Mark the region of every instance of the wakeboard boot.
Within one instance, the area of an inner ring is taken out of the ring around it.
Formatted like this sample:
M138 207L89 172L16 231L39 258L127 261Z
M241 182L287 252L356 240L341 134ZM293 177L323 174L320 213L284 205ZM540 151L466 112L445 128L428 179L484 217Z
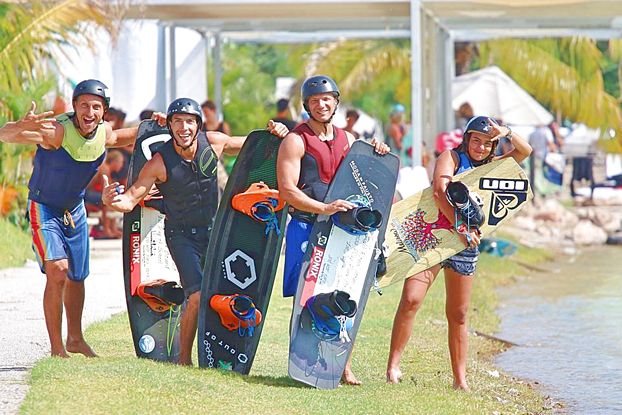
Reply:
M216 294L211 297L210 302L210 306L219 316L222 325L229 330L232 331L237 329L241 337L251 337L254 333L254 328L261 323L262 315L260 311L256 309L251 297L244 295L237 294L229 295L220 295Z
M485 214L482 208L483 203L479 195L469 192L468 187L463 183L458 181L449 183L446 190L446 196L449 202L455 210L457 217L465 223L469 229L476 229L482 226L485 221Z

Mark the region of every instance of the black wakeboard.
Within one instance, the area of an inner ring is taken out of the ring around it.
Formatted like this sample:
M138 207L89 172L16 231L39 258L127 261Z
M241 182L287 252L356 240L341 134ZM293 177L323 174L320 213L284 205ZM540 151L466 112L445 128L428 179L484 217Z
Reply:
M179 283L179 276L166 244L164 230L164 215L157 209L138 205L130 212L124 214L123 231L123 264L126 299L133 341L137 356L162 361L176 362L179 355L179 324L182 306L169 307L161 312L153 310L138 293L138 287L142 283L158 279ZM166 127L161 127L151 119L140 123L128 174L128 187L136 180L142 168L162 144L171 138Z
M248 375L253 362L265 319L279 257L286 218L285 209L274 212L271 226L254 219L247 214L233 208L232 202L235 196L245 192L252 184L262 182L271 189L277 189L276 160L281 140L265 130L256 130L250 133L239 154L221 200L210 239L203 276L198 329L198 359L200 367L220 368Z

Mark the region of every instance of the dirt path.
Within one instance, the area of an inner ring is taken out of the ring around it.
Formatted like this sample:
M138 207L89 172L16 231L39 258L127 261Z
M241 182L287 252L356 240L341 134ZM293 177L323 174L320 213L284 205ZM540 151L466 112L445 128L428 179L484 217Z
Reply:
M45 282L45 277L40 272L36 263L29 261L24 267L0 270L0 319L3 323L0 330L0 414L11 414L16 413L28 390L28 373L37 360L49 355L49 344L43 316L42 301ZM84 327L94 322L103 320L114 314L125 310L124 290L123 286L121 240L98 240L91 242L91 273L86 282L86 296L83 323Z

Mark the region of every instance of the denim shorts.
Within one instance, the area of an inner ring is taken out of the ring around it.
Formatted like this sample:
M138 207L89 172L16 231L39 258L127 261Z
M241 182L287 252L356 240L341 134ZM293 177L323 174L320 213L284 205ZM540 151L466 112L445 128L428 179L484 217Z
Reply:
M467 276L472 276L475 272L479 254L479 247L467 248L455 255L441 262L441 268L450 268L460 274Z
M182 227L165 225L166 243L172 258L179 272L181 284L183 288L186 297L201 290L204 263L209 241L210 227Z

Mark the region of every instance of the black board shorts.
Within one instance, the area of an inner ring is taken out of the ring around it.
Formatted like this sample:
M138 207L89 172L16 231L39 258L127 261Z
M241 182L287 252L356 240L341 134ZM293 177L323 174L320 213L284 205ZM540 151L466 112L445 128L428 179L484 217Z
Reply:
M206 226L202 227L183 227L166 224L165 228L166 242L172 258L179 272L181 284L187 297L196 292L201 290L203 270L209 239L210 231L210 227Z

